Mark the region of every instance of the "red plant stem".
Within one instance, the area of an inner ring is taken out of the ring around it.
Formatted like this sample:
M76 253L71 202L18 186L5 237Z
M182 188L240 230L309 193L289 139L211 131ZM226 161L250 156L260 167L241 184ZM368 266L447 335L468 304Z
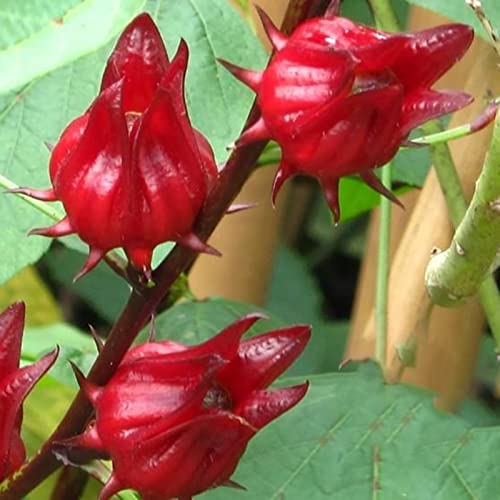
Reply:
M112 329L105 345L88 374L88 378L93 384L104 385L111 378L120 362L139 332L147 322L178 276L187 269L197 257L196 253L184 247L176 246L154 273L155 287L138 291L133 291L123 311ZM0 500L18 500L22 498L62 465L51 451L55 443L62 440L81 433L92 414L92 407L80 390L57 428L35 456L19 471L6 481L8 489L0 493ZM207 199L205 207L198 219L194 229L195 233L203 239L208 238L224 215L231 202L239 192L250 174L266 143L259 142L234 150L221 174L219 182ZM290 0L286 15L282 27L283 32L288 33L311 13L317 15L322 13L329 2L324 0ZM253 123L259 115L254 104L247 123Z
M70 466L66 466L61 471L54 489L49 500L64 500L80 498L84 491L87 483L88 475L85 470L76 468Z

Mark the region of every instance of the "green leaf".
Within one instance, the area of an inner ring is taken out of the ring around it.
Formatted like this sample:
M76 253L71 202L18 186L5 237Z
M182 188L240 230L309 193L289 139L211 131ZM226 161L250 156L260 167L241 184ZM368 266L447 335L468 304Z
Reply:
M374 25L373 17L370 11L369 4L364 0L351 0L342 2L341 7L341 15L354 20L357 22L369 25ZM391 4L401 25L404 25L407 17L408 7L407 3L403 0L393 0Z
M263 49L245 22L225 0L187 0L183 2L148 0L147 7L157 21L166 41L170 56L176 48L181 36L186 39L191 51L187 79L187 103L194 125L206 133L214 148L219 162L227 156L226 145L234 141L243 126L253 95L216 62L216 57L222 57L247 67L262 68L266 59ZM49 187L47 170L48 156L44 141L54 143L68 122L87 108L97 93L104 65L115 41L70 63L70 55L65 56L66 65L24 85L15 91L0 94L0 174L16 184L38 188ZM0 196L0 223L2 230L0 273L0 283L7 280L25 266L37 261L49 246L51 240L40 237L25 238L31 228L50 225L53 221L14 196ZM83 3L101 9L100 3L115 23L128 21L141 3L136 0L125 2L114 1L111 9L108 1L95 1ZM13 39L22 39L48 23L61 7L52 6L60 2L35 2L37 6L32 15L34 23L25 34L18 32L8 35ZM72 43L66 34L56 44L61 47ZM9 17L5 1L0 7L0 16ZM101 21L93 15L93 24L109 25L107 18ZM17 2L12 2L19 5L18 9L26 9L27 1ZM14 68L2 65L2 74L7 74ZM118 13L113 10L126 3L128 8ZM93 38L87 22L88 38ZM75 50L73 58L84 54ZM16 29L22 30L22 23L16 23ZM50 15L42 8L50 6ZM77 242L78 249L83 250L82 244Z
M473 428L460 417L439 412L433 406L431 393L409 386L384 384L378 371L370 364L353 373L330 374L310 378L311 387L304 401L260 432L251 442L233 478L249 490L241 493L222 488L205 494L202 499L290 500L377 499L381 500L412 499L464 500L498 498L500 428ZM300 379L282 381L287 385L299 383Z
M45 376L38 382L33 390L28 396L23 406L22 438L27 450L27 456L33 456L50 435L64 415L74 396L74 391L49 376ZM26 500L48 500L58 475L54 474L26 496Z
M32 326L37 326L49 324L62 320L62 312L58 304L47 286L34 268L28 267L23 270L6 283L0 289L0 311L6 308L15 301L24 301L26 305L26 324Z
M96 347L92 338L67 324L61 323L56 323L48 326L26 328L23 338L22 353L22 357L23 363L30 363L35 361L58 345L60 349L60 353L56 362L50 371L50 378L55 380L64 385L71 388L76 389L78 386L71 368L69 364L69 360L73 361L85 374L92 364L96 357L97 353Z
M465 0L444 1L442 0L407 0L409 3L423 7L441 14L449 18L453 21L464 23L472 26L477 34L486 40L491 43L490 39L470 7L466 4ZM500 12L498 0L480 0L486 15L492 24L494 29L498 32L500 28Z
M276 251L269 291L266 301L266 309L275 317L279 318L288 324L301 323L312 324L312 336L307 347L304 352L291 367L288 373L291 375L321 373L336 370L343 359L344 349L349 327L349 323L345 321L337 322L327 321L322 312L322 294L304 259L296 252L283 246Z
M411 148L400 150L392 161L392 179L393 183L398 183L416 187L422 187L424 183L431 165L431 155L428 147Z
M125 281L114 273L105 263L101 263L90 273L80 280L73 284L73 278L81 267L85 259L81 253L59 246L47 253L42 262L54 280L63 286L68 287L82 299L105 320L112 322L116 319L128 299L130 287Z
M24 403L24 414L22 430L23 437L29 454L33 454L55 428L67 409L75 393L75 391L57 381L53 378L49 376L44 376L37 384Z
M64 0L52 1L24 0L20 2L16 0L7 0L2 3L0 12L2 27L0 34L0 67L5 68L0 74L0 94L22 86L79 57L92 52L102 46L121 31L129 20L143 8L146 0Z
M344 223L370 210L378 205L380 201L380 195L368 186L357 177L344 177L340 180L339 191L339 196L341 211L341 223ZM314 218L319 220L318 224L323 228L327 228L328 232L334 231L334 227L333 216L326 202L323 191L318 188L318 195L313 206Z

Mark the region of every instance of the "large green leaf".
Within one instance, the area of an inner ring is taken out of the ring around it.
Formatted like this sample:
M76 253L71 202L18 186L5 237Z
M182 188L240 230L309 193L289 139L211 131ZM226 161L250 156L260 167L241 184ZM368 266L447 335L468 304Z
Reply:
M187 81L187 102L194 125L206 133L214 147L219 162L228 155L224 147L238 136L253 98L252 93L217 64L216 57L223 57L248 67L262 67L265 62L264 51L246 24L226 0L188 0L181 2L174 0L149 0L146 7L156 19L163 34L170 54L176 49L180 36L186 39L191 51ZM102 70L114 43L110 42L105 46L37 79L29 81L15 91L0 94L0 174L18 184L41 188L49 186L47 171L48 153L42 141L55 142L67 122L85 110L96 95ZM48 248L49 240L39 237L25 238L27 231L34 227L52 224L51 220L13 196L1 196L0 201L0 223L2 230L0 273L0 284L27 265L36 261ZM60 14L64 7L51 6L60 2L37 2L33 2L33 10L28 9L26 2L17 2L34 20L27 33L34 33ZM137 0L131 0L120 14L114 11L122 4L116 0L111 10L107 2L96 1L83 4L108 6L110 17L123 23L131 19L133 11L137 9ZM57 45L71 44L71 40L65 36L57 40ZM6 3L1 3L0 16L7 16ZM16 31L12 39L21 39L26 35ZM101 26L111 21L101 21L95 17L94 22ZM9 73L12 68L2 65L2 73ZM47 63L45 71L60 64ZM87 24L89 39L94 34ZM75 50L73 58L84 52ZM50 15L45 9L50 4Z
M136 15L144 6L146 0L62 0L55 1L24 0L20 2L16 0L2 1L0 13L2 28L0 35L0 67L4 68L0 75L0 94L17 88L81 56L92 52L107 42L123 28L132 16Z
M439 13L449 18L454 21L471 25L477 34L487 40L491 41L470 7L467 5L465 0L455 0L451 1L437 0L407 0L409 3L420 6ZM498 0L480 0L486 14L497 32L500 30L500 10Z
M329 500L410 499L468 500L498 498L500 428L475 428L459 417L439 412L433 406L431 394L409 386L386 386L377 371L369 365L356 372L310 377L311 387L304 401L291 411L271 424L254 438L233 478L247 488L247 493L220 488L201 497L207 500L284 500ZM301 380L282 381L292 384Z
M130 286L104 263L99 264L95 269L84 278L73 284L73 278L81 267L83 260L82 254L59 245L47 253L41 262L49 272L51 277L59 284L69 288L81 298L96 312L105 320L111 323L117 318L128 298L130 290Z
M299 323L309 323L312 327L312 337L305 351L289 370L289 374L309 374L336 371L343 358L344 348L349 326L348 321L327 321L322 311L323 301L321 291L306 263L305 259L291 249L284 247L280 247L275 255L270 285L265 307L273 316L279 318L288 324Z
M86 335L68 324L60 323L56 323L48 326L26 328L23 338L22 353L22 357L23 363L35 361L57 345L60 350L58 358L56 362L50 371L50 378L75 390L78 386L69 363L70 360L86 373L95 359L97 354L97 350L94 342L90 335Z

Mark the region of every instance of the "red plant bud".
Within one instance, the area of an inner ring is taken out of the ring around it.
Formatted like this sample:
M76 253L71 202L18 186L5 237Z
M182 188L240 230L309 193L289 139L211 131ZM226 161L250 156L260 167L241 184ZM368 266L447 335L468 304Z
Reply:
M22 336L24 327L25 305L21 301L10 306L0 314L0 482L6 477L18 469L23 463L25 459L25 448L20 436L20 431L22 420L22 403L35 384L40 378L52 365L57 357L57 349L32 364L19 369Z
M162 242L175 241L196 250L216 254L215 250L202 242L192 231L193 223L218 175L212 150L206 139L190 125L184 98L184 81L188 58L188 46L181 40L176 56L170 63L160 34L149 15L143 14L134 19L121 35L104 71L100 93L86 112L70 123L53 149L50 164L50 176L53 188L47 191L24 189L13 190L46 201L61 200L68 216L52 227L35 230L31 233L55 237L76 233L90 246L89 257L77 278L92 269L109 250L122 246L133 266L146 274L150 273L153 248Z
M430 89L431 85L459 60L472 42L473 32L470 27L459 24L444 25L417 33L403 34L385 33L334 15L305 21L287 39L261 10L261 18L276 51L264 72L249 71L221 61L236 77L255 91L262 116L255 124L244 132L237 143L243 145L256 140L275 139L282 149L282 160L273 185L273 201L285 180L296 174L313 175L321 184L335 219L339 221L338 185L340 177L357 173L368 185L393 201L398 201L383 185L371 170L388 162L407 138L411 130L429 120L464 107L473 100L469 95L459 92L438 92Z
M143 344L129 351L108 384L103 387L94 386L77 373L81 387L95 408L95 419L83 434L66 441L66 445L92 448L108 454L113 462L113 473L100 495L99 500L106 500L121 489L134 488L147 500L162 500L174 498L189 500L194 495L218 486L239 486L230 479L250 439L263 427L299 402L307 391L307 384L272 390L265 390L302 352L310 338L310 327L296 326L273 331L241 342L241 336L263 315L253 314L239 319L206 343L191 347L168 341Z

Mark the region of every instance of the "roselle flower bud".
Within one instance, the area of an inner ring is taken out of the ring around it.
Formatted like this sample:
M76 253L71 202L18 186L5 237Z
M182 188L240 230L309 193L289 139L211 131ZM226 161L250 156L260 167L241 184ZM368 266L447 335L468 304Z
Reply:
M256 92L262 117L238 139L238 144L243 145L255 140L274 139L282 148L282 160L273 185L273 201L285 180L296 174L312 175L320 181L336 222L339 218L338 188L339 178L356 173L370 186L393 201L397 201L393 194L381 184L372 169L388 162L408 137L411 130L429 120L464 107L473 100L469 95L459 92L436 92L429 87L465 54L473 38L472 28L459 24L449 24L410 34L392 34L372 29L335 15L308 20L300 25L288 38L276 28L262 11L261 18L275 49L269 65L263 72L249 71L221 61L235 76Z
M171 341L153 342L141 345L129 351L108 384L103 387L94 386L77 373L81 387L95 408L95 419L83 434L66 441L66 445L92 448L108 454L113 464L112 475L100 494L99 500L106 500L121 489L130 488L139 491L144 499L153 500L181 499L188 500L194 495L217 486L239 486L230 479L250 439L263 427L299 402L306 393L308 383L282 389L266 389L302 352L310 337L310 327L296 326L273 331L241 342L241 336L263 315L251 314L238 320L206 343L190 347Z
M181 40L176 56L170 63L160 34L149 15L143 14L133 20L121 35L105 69L100 92L88 110L70 123L53 149L50 162L50 176L53 188L47 191L24 189L13 190L46 201L61 200L68 216L52 227L35 230L31 233L55 237L76 233L90 246L89 257L77 278L92 269L109 250L122 246L134 267L149 275L153 249L162 242L175 241L196 250L214 254L218 253L200 240L192 231L193 223L218 175L213 153L206 139L190 125L184 98L184 81L188 58L188 46Z
M0 482L6 477L18 469L23 463L25 459L25 448L20 436L20 431L22 420L22 403L30 391L43 374L51 367L57 357L57 350L53 351L34 363L23 368L19 367L22 337L24 325L25 308L24 303L19 302L12 305L0 314Z

